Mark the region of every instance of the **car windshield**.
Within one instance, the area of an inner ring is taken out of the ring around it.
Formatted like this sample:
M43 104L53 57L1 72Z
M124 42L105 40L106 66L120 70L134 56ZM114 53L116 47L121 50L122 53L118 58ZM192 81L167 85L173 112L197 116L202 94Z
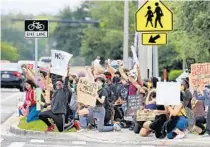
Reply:
M16 63L1 63L1 71L18 71L18 64Z

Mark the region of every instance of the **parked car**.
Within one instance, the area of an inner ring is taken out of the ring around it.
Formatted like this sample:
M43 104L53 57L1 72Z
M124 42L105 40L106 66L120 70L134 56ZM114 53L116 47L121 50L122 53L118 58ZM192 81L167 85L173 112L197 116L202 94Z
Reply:
M18 63L1 63L1 88L17 88L21 91L24 91L24 78L22 74L21 68L19 67Z

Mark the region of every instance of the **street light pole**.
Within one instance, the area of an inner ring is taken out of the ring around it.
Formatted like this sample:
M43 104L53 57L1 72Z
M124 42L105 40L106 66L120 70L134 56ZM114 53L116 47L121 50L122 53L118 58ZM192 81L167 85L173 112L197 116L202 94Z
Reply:
M128 0L124 0L124 39L123 54L123 61L125 65L126 68L128 68L128 49L129 33L129 2Z

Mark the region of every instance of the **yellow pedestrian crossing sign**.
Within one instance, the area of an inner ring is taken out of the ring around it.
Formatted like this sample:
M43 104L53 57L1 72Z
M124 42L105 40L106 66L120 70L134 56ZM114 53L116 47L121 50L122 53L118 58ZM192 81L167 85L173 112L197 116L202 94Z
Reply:
M135 16L136 24L136 31L138 32L142 32L167 31L172 31L173 29L173 14L161 1L157 0L149 0L137 11Z
M142 33L142 45L163 45L167 44L167 34L165 33Z

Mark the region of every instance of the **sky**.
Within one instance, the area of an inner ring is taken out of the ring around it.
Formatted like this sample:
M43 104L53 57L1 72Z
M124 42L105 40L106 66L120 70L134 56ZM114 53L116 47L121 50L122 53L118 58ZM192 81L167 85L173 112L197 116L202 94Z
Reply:
M20 12L24 14L30 14L37 15L42 13L53 14L53 15L56 14L62 9L66 6L70 6L73 10L74 9L79 6L82 2L82 0L1 0L1 12L2 14L6 14L11 12L14 13L18 13Z

